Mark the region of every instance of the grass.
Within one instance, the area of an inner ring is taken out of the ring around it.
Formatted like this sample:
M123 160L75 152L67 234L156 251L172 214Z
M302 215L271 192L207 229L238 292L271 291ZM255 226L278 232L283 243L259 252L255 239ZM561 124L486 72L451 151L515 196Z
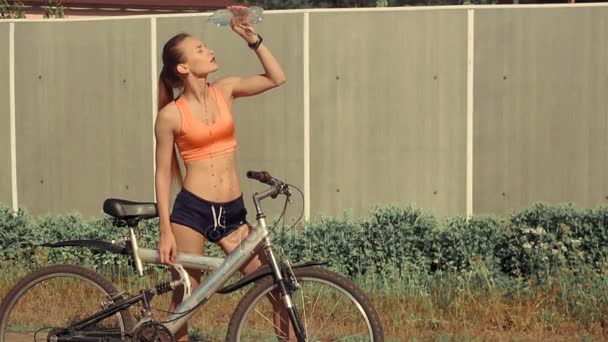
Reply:
M516 341L561 340L568 341L577 340L602 341L608 339L608 277L591 272L565 270L557 276L540 281L508 278L493 279L482 269L466 274L411 275L399 277L372 277L360 280L360 284L370 296L379 312L388 336L397 336L402 340L438 340L448 337L452 340L481 341L512 340Z
M599 341L608 340L608 276L589 272L565 270L557 276L540 281L506 278L492 278L482 268L467 274L421 274L370 276L356 280L359 286L369 295L381 318L388 341L565 341ZM205 341L218 341L223 339L232 313L244 292L214 296L190 321L190 333ZM17 323L22 326L34 319L40 319L40 312L54 312L48 318L57 318L58 309L66 305L76 305L81 311L91 310L84 304L91 302L89 295L79 298L73 294L80 291L62 283L58 288L41 289L42 293L51 293L56 295L45 297L44 303L24 307L25 321ZM117 287L132 293L142 287L149 287L159 279L167 279L168 274L154 272L148 279L125 276L131 271L119 270L120 276L114 280ZM10 274L5 270L0 273L0 294L2 298L19 275ZM152 303L154 307L164 309L168 307L170 295L155 297ZM165 315L158 311L157 316L161 320ZM53 324L41 320L40 324Z

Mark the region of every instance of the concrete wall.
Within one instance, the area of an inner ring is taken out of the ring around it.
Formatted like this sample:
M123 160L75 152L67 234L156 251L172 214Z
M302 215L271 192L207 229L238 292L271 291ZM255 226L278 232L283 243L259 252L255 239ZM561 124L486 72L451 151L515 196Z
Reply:
M584 6L465 6L379 10L272 11L257 28L286 71L288 83L260 96L238 99L233 106L239 143L238 168L249 211L251 194L265 187L244 178L245 171L264 169L304 190L309 171L310 215L340 215L348 209L357 217L376 205L412 203L442 215L491 212L500 213L530 205L535 201L572 202L589 208L606 202L608 194L607 165L608 91L608 5ZM229 75L250 75L263 72L255 55L232 30L210 25L204 15L184 16L173 15L90 20L15 21L16 135L19 204L33 213L79 211L86 215L99 215L106 196L146 201L154 200L153 121L153 89L162 65L160 57L164 42L181 30L202 38L214 51L221 68L210 80ZM8 121L8 48L0 51L0 159L8 160L0 168L0 203L11 205L10 152ZM8 46L8 23L0 23L0 46ZM299 215L302 203L297 196L288 216L289 222ZM267 202L268 213L277 213L282 204ZM467 172L473 171L473 183L467 183Z
M412 12L338 13L316 13L311 16L311 171L311 211L315 213L338 214L349 208L356 214L363 213L376 204L412 202L421 207L430 208L444 214L463 213L465 209L466 123L466 84L467 22L466 11L442 10L429 10ZM328 31L332 38L327 40Z
M134 200L153 200L152 120L151 95L149 21L144 19L133 20L15 23L15 59L17 124L16 133L19 204L34 213L76 211L88 214L101 214L103 199L113 196L130 198Z
M592 207L608 200L608 108L608 7L594 8L554 8L477 10L475 18L475 79L474 212L503 212L528 206L536 201L559 202L574 202L581 206Z

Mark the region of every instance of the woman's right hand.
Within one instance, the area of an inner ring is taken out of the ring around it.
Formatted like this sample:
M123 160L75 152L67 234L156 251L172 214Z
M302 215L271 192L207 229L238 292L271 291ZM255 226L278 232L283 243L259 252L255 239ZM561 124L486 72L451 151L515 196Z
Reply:
M172 265L176 260L177 249L176 244L175 237L169 229L165 234L161 231L158 246L158 252L160 260L162 264Z

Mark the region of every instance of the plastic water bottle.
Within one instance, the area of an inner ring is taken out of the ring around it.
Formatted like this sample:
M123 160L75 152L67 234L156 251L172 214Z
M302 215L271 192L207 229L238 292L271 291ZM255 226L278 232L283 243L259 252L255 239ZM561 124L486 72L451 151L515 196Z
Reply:
M213 14L209 17L209 21L217 26L229 26L230 21L233 17L233 13L227 9L219 9L212 13ZM261 22L263 18L263 8L257 6L247 7L247 13L248 21L252 24L257 24Z

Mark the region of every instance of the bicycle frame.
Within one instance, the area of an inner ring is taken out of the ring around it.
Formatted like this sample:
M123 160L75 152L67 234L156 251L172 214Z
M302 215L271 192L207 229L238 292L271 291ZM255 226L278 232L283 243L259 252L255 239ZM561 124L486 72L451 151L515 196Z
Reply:
M256 210L258 225L252 228L247 238L240 243L226 258L210 257L184 253L176 253L176 263L188 268L214 271L196 288L188 298L184 300L166 320L168 322L163 324L171 333L176 333L197 310L192 310L205 302L243 265L259 250L266 250L268 260L276 279L282 279L281 271L272 251L265 218L260 206L260 201L274 193L272 188L260 194L256 193L253 197ZM132 254L139 274L143 274L142 263L161 264L157 250L146 248L139 248L133 228L130 228Z
M206 301L256 252L258 246L266 239L266 247L269 242L267 239L268 232L265 226L260 226L251 231L248 237L226 258L209 257L190 254L180 253L176 254L176 263L188 268L207 270L214 269L214 270L192 293L187 299L182 302L166 320L170 322L164 324L172 333L176 333L179 328L186 323L189 318L197 311L195 310L184 315L180 313L186 312ZM160 264L157 250L142 248L134 256L138 254L141 261L145 263Z

